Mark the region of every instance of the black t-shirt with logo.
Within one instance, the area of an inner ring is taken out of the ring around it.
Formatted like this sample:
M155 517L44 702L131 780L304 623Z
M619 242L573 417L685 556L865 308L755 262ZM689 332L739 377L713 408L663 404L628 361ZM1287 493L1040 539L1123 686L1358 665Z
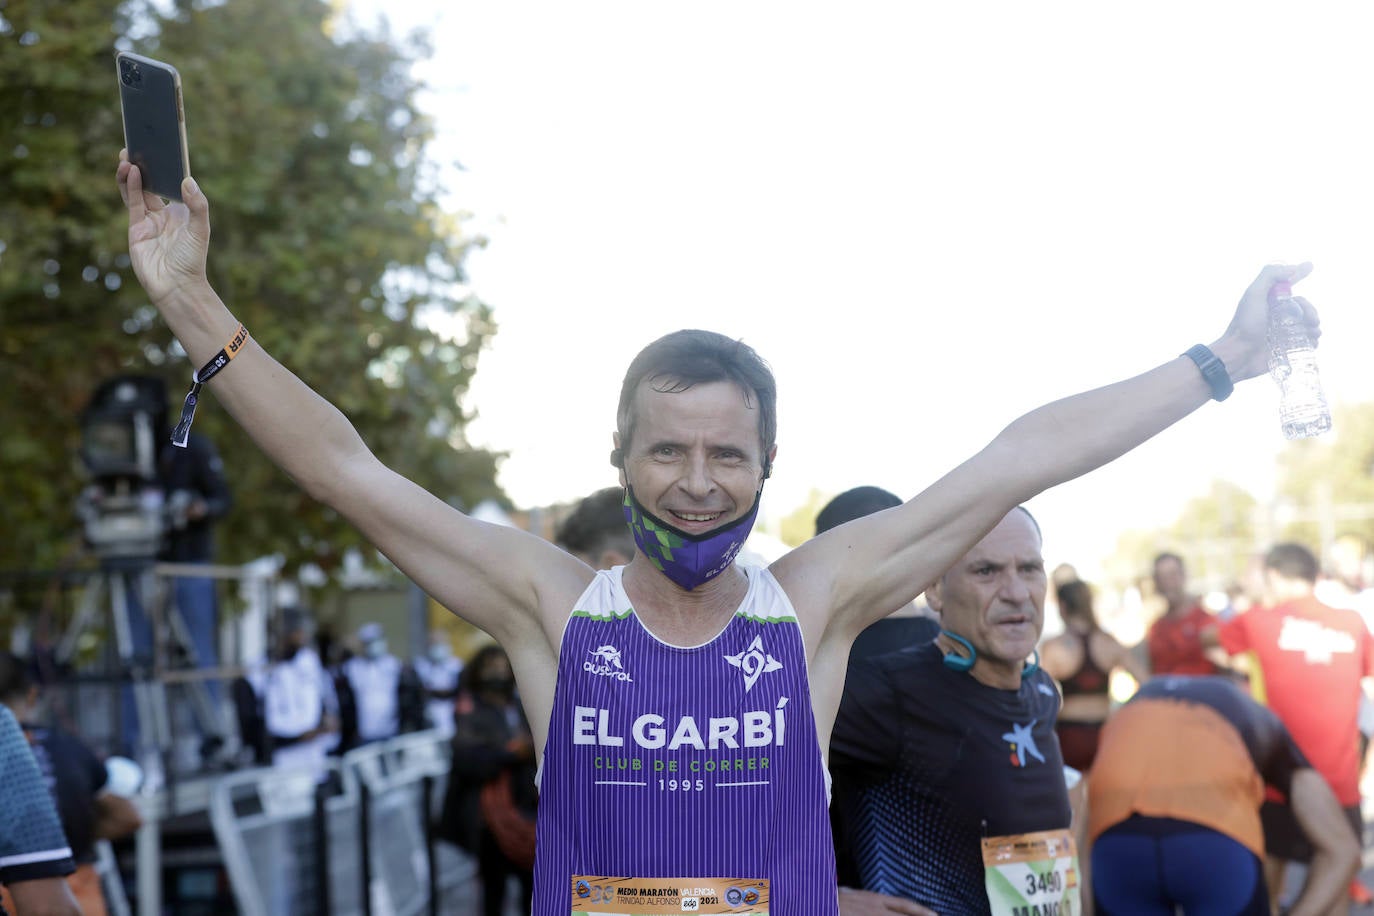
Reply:
M995 689L944 666L940 647L927 643L852 665L832 737L830 757L841 884L915 900L945 916L988 913L980 839L1069 827L1071 818L1061 753L1053 730L1061 699L1051 678L1041 670L1023 678L1019 691Z

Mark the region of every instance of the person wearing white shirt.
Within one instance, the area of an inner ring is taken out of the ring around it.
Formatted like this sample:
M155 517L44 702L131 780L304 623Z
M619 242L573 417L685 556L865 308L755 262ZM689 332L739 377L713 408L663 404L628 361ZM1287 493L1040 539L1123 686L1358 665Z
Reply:
M415 671L424 688L426 699L425 709L429 725L445 736L451 736L454 731L454 705L458 690L459 677L463 669L463 662L454 656L447 634L442 631L434 631L431 635L430 643L425 654L416 658L414 664Z
M325 776L325 757L338 739L336 719L330 712L338 708L333 685L316 652L309 644L309 622L304 613L294 608L283 613L282 645L277 657L262 676L261 687L264 725L271 741L273 767L311 770L319 780Z
M400 727L399 692L403 664L389 650L381 624L368 623L358 630L358 640L362 647L362 653L349 659L342 667L343 674L353 694L356 708L358 740L364 744L397 736Z

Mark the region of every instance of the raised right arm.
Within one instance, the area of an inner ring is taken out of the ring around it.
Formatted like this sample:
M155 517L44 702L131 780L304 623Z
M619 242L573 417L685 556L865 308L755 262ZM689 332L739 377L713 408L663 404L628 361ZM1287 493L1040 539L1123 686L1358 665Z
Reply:
M260 447L311 496L336 509L413 580L444 605L508 645L526 643L540 633L552 642L561 631L562 619L593 574L584 564L535 536L471 519L380 463L345 416L250 339L207 387ZM184 204L168 204L142 191L139 171L121 157L116 177L129 214L129 251L138 278L197 368L233 339L240 325L207 282L205 268L210 231L208 202L190 178L183 185Z

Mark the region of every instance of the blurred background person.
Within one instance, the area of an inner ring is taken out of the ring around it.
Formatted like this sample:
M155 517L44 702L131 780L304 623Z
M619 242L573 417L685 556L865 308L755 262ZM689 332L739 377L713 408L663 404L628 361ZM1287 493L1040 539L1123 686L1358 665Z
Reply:
M221 458L211 440L197 433L191 433L185 449L168 444L162 450L159 467L171 520L161 560L170 564L210 565L215 559L214 525L227 515L232 506L232 497ZM187 627L198 668L218 667L218 611L215 579L207 576L179 575L172 579L176 605ZM219 697L218 682L209 679L205 683L213 701Z
M390 653L382 625L374 622L362 625L356 634L361 651L344 662L341 669L356 715L355 732L350 743L359 745L391 738L400 733L400 691L402 667L400 660Z
M1201 634L1215 625L1216 621L1197 598L1188 592L1185 563L1179 554L1164 552L1156 556L1152 568L1153 582L1157 593L1166 603L1166 612L1150 626L1147 637L1151 671L1155 674L1182 674L1207 675L1219 673L1219 667L1207 656Z
M452 736L454 728L454 708L464 663L454 655L449 635L444 630L435 630L430 633L429 642L425 653L414 660L413 667L424 693L425 727L436 729L445 736Z
M1040 654L1042 668L1060 683L1063 699L1056 726L1065 764L1086 773L1091 768L1097 749L1100 732L1112 710L1111 677L1115 670L1125 670L1141 685L1149 675L1128 649L1110 634L1102 630L1097 619L1092 588L1088 583L1073 579L1058 586L1056 596L1065 631L1042 644Z
M1357 612L1328 607L1313 594L1320 569L1315 554L1301 543L1278 543L1264 555L1264 593L1270 606L1253 608L1205 633L1209 644L1218 643L1231 656L1249 656L1252 694L1278 716L1313 767L1325 778L1346 815L1350 832L1362 842L1364 833L1359 784L1359 710L1366 680L1374 674L1374 638ZM1273 899L1279 900L1288 862L1310 862L1316 851L1303 831L1289 800L1273 794L1261 810ZM1368 890L1357 880L1350 885L1351 898L1363 903L1372 901Z
M1313 916L1345 911L1343 892L1359 862L1359 845L1344 825L1342 811L1324 779L1313 769L1279 719L1225 677L1164 676L1143 687L1105 726L1098 762L1088 780L1092 886L1099 916L1118 914L1226 913L1241 916L1268 916L1270 908L1263 867L1264 835L1259 812L1267 784L1290 798L1299 832L1315 849L1304 893L1287 912L1292 916Z
M309 612L299 606L282 610L276 654L262 678L260 692L264 731L274 767L305 769L312 772L318 781L325 779L327 754L339 742L339 727L333 682L310 643L313 627Z
M95 842L100 839L119 839L136 832L143 819L131 800L107 791L108 774L105 764L84 741L63 730L41 726L40 694L24 663L9 652L0 651L0 701L18 721L56 808L76 870L67 880L83 915L104 916L107 910L96 867Z
M606 487L584 498L560 526L555 535L555 540L558 545L597 570L627 565L634 556L636 550L633 535L624 517L624 490L619 487Z
M64 836L52 798L30 746L14 716L7 707L0 705L0 899L19 916L83 916L65 880L75 869L71 851Z
M438 835L476 856L483 893L484 916L502 916L509 878L515 877L520 885L520 912L530 912L537 793L535 784L536 762L530 728L515 693L515 681L506 651L495 644L480 649L465 668L455 723L452 764Z

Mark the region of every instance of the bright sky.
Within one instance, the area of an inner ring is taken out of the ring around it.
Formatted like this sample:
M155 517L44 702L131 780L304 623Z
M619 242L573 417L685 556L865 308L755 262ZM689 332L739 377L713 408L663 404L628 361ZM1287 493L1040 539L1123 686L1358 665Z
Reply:
M745 339L772 363L780 385L780 453L762 513L773 520L797 507L812 487L831 493L869 482L910 497L981 446L1013 418L1043 402L1150 368L1222 332L1240 293L1264 262L1311 260L1317 269L1299 289L1323 311L1322 373L1333 401L1374 398L1367 266L1374 242L1374 136L1369 129L1374 7L1358 4L1014 2L960 3L521 3L508 0L351 0L365 21L386 7L397 32L429 26L436 52L419 70L439 133L433 156L465 165L448 180L453 207L470 210L491 244L469 260L473 289L495 308L500 331L481 361L470 403L480 412L474 442L510 452L500 482L522 507L573 499L616 480L607 460L620 378L637 349L667 331L695 325ZM1051 562L1072 561L1090 577L1124 528L1166 523L1216 476L1268 495L1279 445L1275 385L1260 378L1111 466L1035 499Z

